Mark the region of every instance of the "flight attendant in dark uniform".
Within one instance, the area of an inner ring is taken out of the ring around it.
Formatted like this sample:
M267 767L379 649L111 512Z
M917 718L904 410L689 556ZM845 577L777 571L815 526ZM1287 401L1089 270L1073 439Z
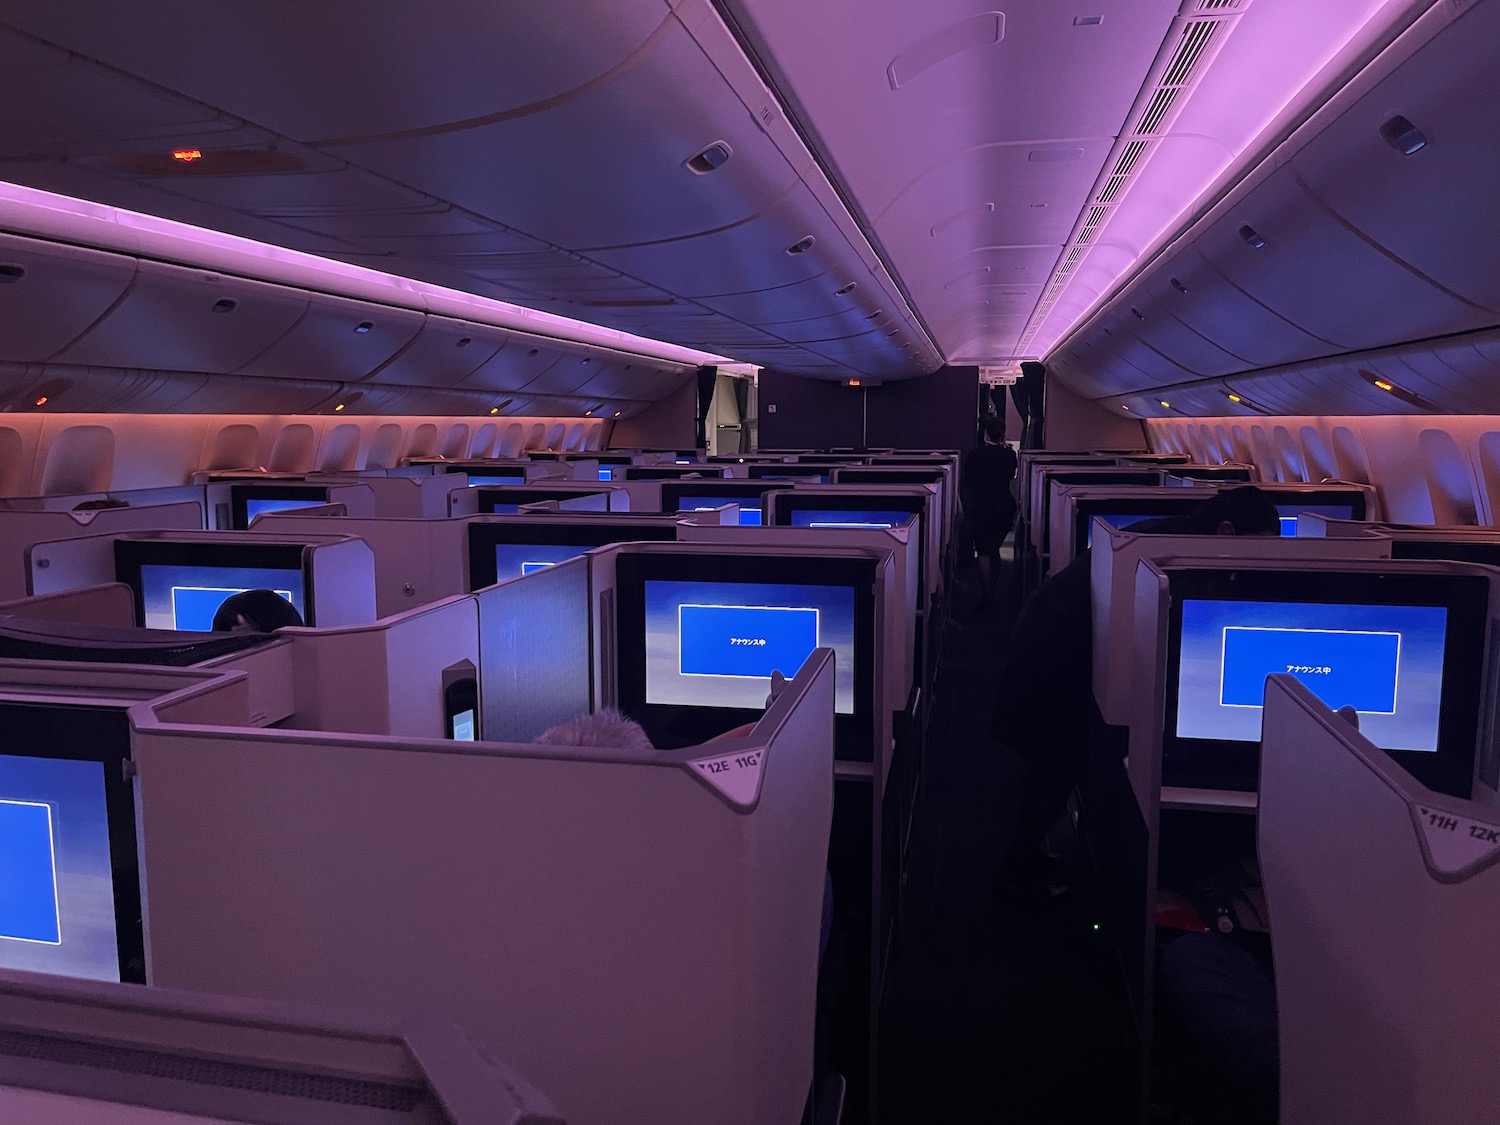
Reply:
M980 444L963 458L961 468L961 501L970 526L982 584L981 607L990 603L1000 566L1000 547L1013 526L1017 512L1017 503L1010 487L1017 470L1017 455L1004 441L1005 435L1003 418L990 417L983 419Z

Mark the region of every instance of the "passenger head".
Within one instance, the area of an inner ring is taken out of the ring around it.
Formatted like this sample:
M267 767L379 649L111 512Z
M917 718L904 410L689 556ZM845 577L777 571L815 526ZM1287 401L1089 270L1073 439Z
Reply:
M278 593L268 589L251 589L232 594L221 603L213 618L212 627L213 631L270 633L282 627L304 625L304 621L293 605Z
M73 506L73 511L84 511L122 508L126 508L130 506L128 501L114 496L107 496L102 498L83 501Z
M1272 536L1278 535L1280 530L1279 513L1265 492L1253 486L1244 486L1221 491L1195 508L1185 517L1190 524L1189 534L1202 534Z
M982 423L982 430L983 438L994 444L1002 444L1005 440L1005 421L1003 417L986 417Z
M643 728L638 723L614 709L604 708L592 713L568 720L551 728L532 740L536 744L587 747L616 748L643 751L655 751L654 746Z

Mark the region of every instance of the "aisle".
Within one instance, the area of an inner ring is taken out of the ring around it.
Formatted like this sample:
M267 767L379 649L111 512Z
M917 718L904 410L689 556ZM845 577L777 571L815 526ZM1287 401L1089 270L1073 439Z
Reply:
M1133 1101L1124 1001L1108 951L1072 896L1034 907L1000 907L992 896L991 880L1014 823L1020 763L996 751L987 736L997 670L1019 599L1004 581L995 605L982 614L962 614L974 597L973 572L961 574L956 593L960 616L948 622L924 791L915 821L907 914L888 985L881 1040L881 1125L913 1125L996 1122L1024 1125L1103 1125L1128 1120Z

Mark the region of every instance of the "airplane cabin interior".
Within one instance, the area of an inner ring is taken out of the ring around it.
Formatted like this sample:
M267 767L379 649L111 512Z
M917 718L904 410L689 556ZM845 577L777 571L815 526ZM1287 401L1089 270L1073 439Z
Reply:
M1352 1125L1491 1119L1500 1006L1489 925L1500 913L1500 400L1500 0L927 0L645 0L328 4L0 3L0 280L0 1117L17 1122L621 1125L919 1125L952 1122Z

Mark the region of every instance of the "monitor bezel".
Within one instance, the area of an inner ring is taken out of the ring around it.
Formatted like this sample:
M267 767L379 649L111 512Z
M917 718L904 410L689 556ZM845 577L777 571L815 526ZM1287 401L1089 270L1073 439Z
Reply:
M1391 537L1391 559L1430 561L1448 561L1500 567L1500 537L1488 539L1474 538L1444 538L1403 535ZM1489 558L1473 556L1488 554Z
M304 544L284 543L196 542L186 541L117 539L114 543L115 579L131 588L135 623L144 628L144 593L141 570L143 566L229 567L249 567L299 572L302 582L303 619L306 626L314 626L316 617L310 547Z
M792 526L791 513L795 509L822 511L859 510L879 510L910 511L916 515L921 548L918 552L918 590L926 590L928 510L932 492L916 493L855 492L844 494L791 490L778 491L770 497L767 503L769 521L772 526Z
M1437 747L1434 751L1386 750L1387 754L1428 789L1466 799L1471 795L1483 689L1490 580L1479 574L1393 573L1305 570L1211 568L1169 571L1170 607L1168 616L1165 709L1162 733L1162 784L1201 789L1254 791L1258 785L1260 743L1178 737L1176 733L1179 704L1183 603L1188 600L1291 602L1344 605L1435 606L1448 610L1444 643L1443 697L1440 703Z
M747 479L756 480L786 481L794 484L801 481L811 481L821 484L829 483L830 473L827 466L809 465L802 465L795 463L774 463L770 464L750 464L746 465Z
M664 481L661 487L661 509L664 514L673 514L686 510L681 505L682 500L696 497L729 498L743 497L758 501L750 506L762 511L764 522L765 510L764 496L770 492L785 490L795 487L791 482L762 482L724 478L719 480Z
M515 522L473 521L467 525L467 590L473 592L495 585L499 581L494 549L500 545L580 546L585 550L624 542L673 541L677 538L676 524L615 521L595 518L586 523L561 520L552 516L519 517ZM476 575L488 580L481 583L476 580Z
M310 484L292 484L276 485L231 483L230 491L231 527L237 530L249 530L248 500L318 499L321 503L328 503L329 486Z
M0 753L6 756L96 762L103 766L106 820L110 845L111 881L115 912L116 941L120 981L146 985L144 918L134 787L130 774L130 723L124 706L68 705L0 699ZM14 753L4 750L5 745L26 746Z
M475 485L477 514L514 514L510 513L497 513L496 504L520 505L576 499L597 495L607 495L609 490L581 485L577 487L541 488L534 485Z
M729 584L752 583L797 586L816 585L853 588L855 653L853 714L834 713L835 756L841 760L872 761L875 728L876 660L874 637L877 609L875 597L877 558L814 556L802 554L742 555L621 552L616 559L617 702L621 711L641 722L656 745L663 749L700 744L739 725L758 719L764 709L648 703L646 698L645 585L648 580ZM626 644L628 636L641 638L639 646Z

